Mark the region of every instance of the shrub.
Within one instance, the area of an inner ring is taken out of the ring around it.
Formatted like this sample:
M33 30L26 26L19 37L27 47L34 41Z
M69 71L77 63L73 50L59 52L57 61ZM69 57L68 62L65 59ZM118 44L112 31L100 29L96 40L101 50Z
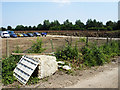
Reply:
M101 49L99 49L101 48L95 45L97 44L94 44L94 45L90 47L86 46L82 48L82 52L84 61L83 64L87 65L85 66L89 66L92 67L90 66L102 65L106 62L108 62L108 60Z
M120 51L120 41L112 41L108 43L103 45L99 48L102 48L100 49L104 51L102 52L110 57L114 56L119 55Z
M62 51L61 49L57 49L57 50L55 54L56 58L59 59L68 60L73 59L77 59L79 54L78 48L76 44L73 48L71 45L67 44L66 45L63 49L62 47Z
M79 41L82 42L86 42L86 38L80 38Z
M36 38L38 39L34 42L33 40L33 44L31 48L28 52L29 53L42 53L45 49L46 48L42 48L42 39Z
M20 60L21 56L12 55L8 58L6 58L2 60L2 83L5 84L11 84L16 80L14 76L13 75L13 71L15 68L18 61Z

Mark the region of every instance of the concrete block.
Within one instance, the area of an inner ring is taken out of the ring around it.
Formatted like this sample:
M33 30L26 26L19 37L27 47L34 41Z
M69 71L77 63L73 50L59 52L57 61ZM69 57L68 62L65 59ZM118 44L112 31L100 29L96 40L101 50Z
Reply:
M41 55L27 55L27 56L36 60L39 61L38 68L39 68L38 71L38 78L43 78L51 75L55 73L58 69L58 63L56 61L56 57L55 56Z

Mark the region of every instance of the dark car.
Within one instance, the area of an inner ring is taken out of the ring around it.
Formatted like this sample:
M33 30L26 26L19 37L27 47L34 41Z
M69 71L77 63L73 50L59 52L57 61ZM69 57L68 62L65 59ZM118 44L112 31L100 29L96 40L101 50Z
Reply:
M42 32L41 35L46 37L47 33L46 32Z
M17 38L17 35L15 33L11 33L10 36L10 37Z
M30 37L31 37L35 36L31 33L28 33L26 34Z
M34 32L33 35L36 36L40 36L40 33L36 32Z
M28 35L24 33L23 34L24 37L28 37Z

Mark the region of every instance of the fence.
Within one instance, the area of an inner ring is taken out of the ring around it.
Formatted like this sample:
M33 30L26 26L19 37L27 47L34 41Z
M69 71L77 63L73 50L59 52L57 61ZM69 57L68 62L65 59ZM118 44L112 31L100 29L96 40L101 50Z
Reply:
M42 39L43 43L42 47L43 45L43 48L47 49L42 53L49 53L54 52L59 48L61 48L65 46L67 44L65 43L69 43L71 42L73 47L74 45L75 47L76 41L79 49L84 45L89 43L88 42L95 43L93 42L97 42L98 45L100 45L107 42L107 43L113 39L107 38L103 39L87 38L89 37L84 38L87 40L85 40L86 42L80 42L80 37L74 37L70 36L62 37L53 37L47 36L49 37L39 37ZM34 37L30 37L24 38L24 37L22 38L3 38L2 41L2 56L8 56L14 51L15 51L17 46L19 47L21 51L25 53L30 49L32 45L32 41L34 41L38 38Z

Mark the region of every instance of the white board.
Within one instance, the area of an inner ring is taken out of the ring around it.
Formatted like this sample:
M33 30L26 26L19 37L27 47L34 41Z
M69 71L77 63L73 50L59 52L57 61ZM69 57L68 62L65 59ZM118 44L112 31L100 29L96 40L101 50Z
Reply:
M13 74L17 79L18 81L24 85L26 84L32 74L36 68L39 62L38 61L28 57L29 56L22 56L22 57L16 67L13 72L15 72Z

